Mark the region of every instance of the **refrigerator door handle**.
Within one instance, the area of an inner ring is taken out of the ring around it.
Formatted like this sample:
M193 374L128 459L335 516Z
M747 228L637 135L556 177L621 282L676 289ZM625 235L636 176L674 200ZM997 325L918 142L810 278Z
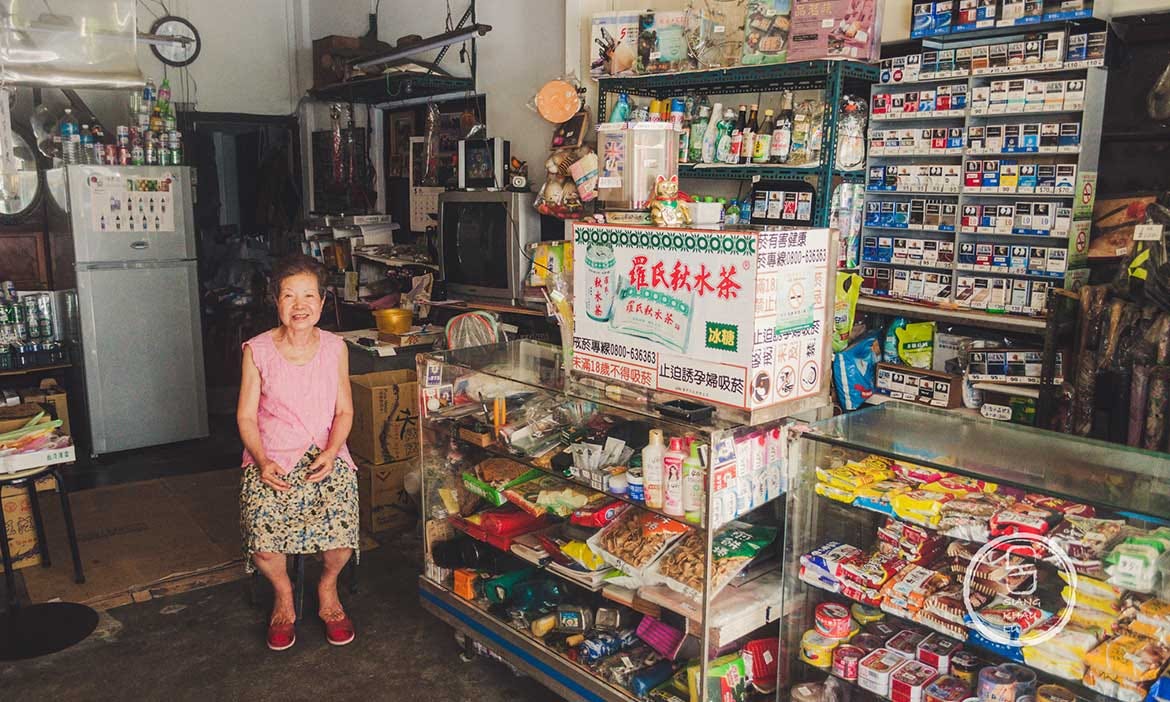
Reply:
M195 259L153 259L155 260L132 261L116 261L81 263L76 263L76 271L128 270L162 268L168 268L183 265L187 263L195 262Z
M149 242L146 240L140 240L134 242L130 244L131 248L138 250L146 250L149 246Z

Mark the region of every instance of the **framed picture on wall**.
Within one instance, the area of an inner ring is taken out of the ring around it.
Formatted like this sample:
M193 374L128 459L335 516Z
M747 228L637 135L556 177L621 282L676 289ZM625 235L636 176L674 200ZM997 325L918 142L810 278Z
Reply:
M388 152L388 177L406 177L408 173L408 166L410 155L410 139L414 136L415 116L413 112L398 112L389 114L388 124L389 128Z

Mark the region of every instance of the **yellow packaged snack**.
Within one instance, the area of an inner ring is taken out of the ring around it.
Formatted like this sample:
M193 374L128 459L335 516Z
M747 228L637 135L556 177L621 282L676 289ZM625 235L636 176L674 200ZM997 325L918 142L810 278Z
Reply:
M1124 606L1120 599L1107 599L1088 594L1080 590L1074 591L1071 587L1066 585L1062 590L1061 595L1066 602L1075 602L1076 606L1092 608L1115 618L1119 615Z
M816 494L826 497L830 499L848 504L852 503L854 499L854 493L849 490L844 490L819 481L814 487Z
M1117 622L1116 617L1096 609L1079 605L1072 608L1070 623L1104 635L1111 634Z
M918 489L894 495L890 499L890 503L895 515L900 518L913 523L930 527L936 527L941 520L941 510L944 503L954 499L951 494L932 492L922 489Z
M1151 681L1157 678L1159 671L1170 657L1170 650L1153 640L1130 634L1121 634L1102 643L1085 657L1085 663L1097 673L1122 680L1135 681Z
M1151 599L1141 605L1135 618L1129 627L1132 632L1151 638L1165 645L1170 645L1170 603L1160 599Z

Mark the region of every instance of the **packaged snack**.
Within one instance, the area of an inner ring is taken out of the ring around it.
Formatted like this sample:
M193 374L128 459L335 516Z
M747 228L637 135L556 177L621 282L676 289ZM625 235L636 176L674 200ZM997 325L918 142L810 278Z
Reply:
M1124 588L1142 593L1151 592L1157 584L1158 562L1164 553L1170 552L1170 529L1161 528L1150 532L1130 536L1114 547L1105 559L1106 571L1109 575L1109 582Z
M964 650L956 653L952 658L951 663L953 675L964 683L969 689L973 690L977 684L978 672L983 667L983 663L973 653Z
M777 529L765 526L756 526L740 522L734 522L724 526L713 538L712 547L713 559L710 596L714 597L762 550L775 540ZM647 570L646 577L647 582L661 582L674 590L695 598L701 597L703 588L706 536L698 531L693 531L672 546Z
M912 490L912 485L905 481L892 479L884 480L859 487L853 493L853 499L852 503L856 506L892 516L893 510L889 500L895 495Z
M983 702L1012 702L1016 699L1015 680L1011 673L1001 667L994 667L988 666L979 671L977 688L978 698Z
M880 336L877 332L871 332L862 336L855 342L833 356L833 383L838 401L842 408L848 411L859 409L874 392L876 381L876 366L881 361Z
M946 674L942 674L928 685L924 692L926 702L961 702L970 696L970 687L961 679Z
M916 660L909 660L892 674L890 699L894 702L924 702L925 689L938 675L938 671L926 664Z
M940 479L951 474L937 469L906 462L897 462L892 467L896 475L901 478L916 484L930 483Z
M800 580L816 587L835 593L840 592L840 581L836 578L826 574L818 568L801 565L799 575Z
M1138 608L1137 614L1129 626L1132 632L1155 640L1165 645L1170 645L1170 602L1155 598L1142 603Z
M571 514L573 510L583 508L592 501L600 501L605 499L603 495L576 487L567 481L551 475L541 475L530 480L510 486L502 491L503 497L533 516L540 516L550 513L563 517Z
M868 587L855 581L847 579L843 579L839 581L839 593L855 601L871 606L880 606L882 603L882 599L879 589Z
M886 328L882 343L881 358L887 362L894 363L900 363L898 352L898 342L897 331L903 328L907 325L907 321L901 317L896 317L889 322Z
M848 637L854 624L848 609L843 605L830 602L817 604L814 611L815 626L817 631L826 637L838 639L844 639Z
M1089 668L1084 675L1083 682L1086 686L1110 698L1116 699L1120 702L1142 702L1146 699L1148 692L1146 685L1142 682L1113 678Z
M645 697L654 688L669 680L674 672L673 664L669 661L659 661L640 670L630 678L628 688L640 697Z
M950 587L928 597L925 604L924 611L944 620L963 625L968 602L977 609L985 604L991 598L977 591L972 590L968 599L964 599L963 588L960 583L955 583Z
M810 629L802 636L799 655L800 659L809 664L822 669L830 669L832 665L832 652L840 644L842 640L825 636L814 629Z
M1085 656L1085 663L1095 672L1104 676L1132 681L1152 681L1156 679L1161 668L1170 658L1170 650L1155 641L1130 634L1121 634L1103 642Z
M1102 578L1105 574L1103 559L1109 551L1121 538L1125 521L1084 517L1066 514L1064 521L1050 534L1053 541L1065 551L1079 573Z
M606 526L631 505L618 499L598 504L592 504L576 510L572 514L570 518L571 523L586 527L601 528Z
M594 662L613 654L633 647L639 640L636 635L635 630L631 628L618 633L596 633L588 637L578 647L578 660L584 663Z
M747 699L749 679L745 662L740 654L734 652L709 662L707 677L707 700L723 702L742 702ZM687 667L688 685L692 700L698 700L700 665L696 663Z
M802 565L817 569L833 578L837 577L840 562L860 556L863 552L857 547L837 541L829 541L807 554L800 556Z
M833 500L847 504L852 504L855 498L855 493L851 491L832 486L826 483L819 482L813 487L816 494Z
M907 492L898 494L891 497L890 502L895 514L899 518L909 522L933 528L937 526L941 520L941 513L943 505L954 499L953 496L943 493L936 493L921 489L917 489Z
M938 670L940 674L948 674L950 670L950 663L952 656L960 650L961 644L944 636L937 634L932 634L918 644L917 651L917 659Z
M913 630L907 629L899 632L888 640L885 648L907 659L915 659L917 655L917 646L928 636Z
M764 690L775 689L779 659L779 639L770 637L748 641L740 651L753 684L758 689Z
M1036 606L1013 599L1006 599L1001 598L977 611L979 615L989 626L1011 633L1014 638L1028 631L1037 624L1048 618L1051 614Z
M834 675L845 680L853 681L857 679L860 660L868 653L855 645L841 645L834 650L832 658L832 668Z
M998 486L996 483L968 477L955 475L942 476L937 480L923 485L923 489L930 491L946 493L958 498L987 493L994 493Z
M933 355L935 328L935 322L912 322L893 330L897 343L897 355L900 362L911 367L922 369L931 369L933 362Z
M836 278L837 293L834 303L834 331L832 341L832 351L837 354L846 348L854 325L856 306L863 278L855 273L838 272Z
M1080 679L1085 673L1084 656L1100 642L1096 634L1076 624L1070 622L1054 637L1040 644L1024 647L1023 651L1025 662L1036 669L1068 679ZM1059 626L1059 618L1054 618L1038 626L1035 633L1044 633L1047 628Z
M838 578L846 579L863 586L871 588L879 588L906 566L906 562L895 556L891 556L879 553L858 555L844 560L838 565Z
M1070 623L1095 633L1100 637L1108 636L1113 633L1117 623L1116 616L1088 607L1079 604L1071 609Z
M1007 506L1008 500L998 495L982 493L973 493L950 501L943 505L938 530L947 536L977 542L984 542L990 539L990 520L993 515Z
M881 621L885 618L885 614L879 609L859 604L853 604L850 609L853 619L863 626L876 622Z
M904 656L884 648L878 648L867 655L859 661L858 672L858 684L861 688L883 697L887 697L890 692L891 679L895 671L909 661Z
M942 590L951 584L950 578L945 574L916 565L908 565L882 589L883 610L905 618L913 618L925 605L928 598L933 594Z
M890 622L881 621L872 623L864 627L864 632L877 637L884 643L898 633L901 629L895 626Z
M1001 510L992 516L990 523L991 536L995 537L1012 534L1022 534L1042 535L1046 534L1061 521L1061 516L1055 512L1025 503L1016 503Z
M1125 593L1124 589L1103 580L1090 577L1079 576L1076 583L1076 592L1078 597L1086 596L1101 600L1110 601L1120 600ZM1067 584L1069 580L1068 575L1059 569L1058 574Z
M686 637L685 633L647 614L638 625L636 632L639 638L645 642L665 658L673 660L677 657Z
M846 490L855 491L861 486L893 478L893 472L881 464L872 462L852 462L840 467L827 469L816 467L815 472L818 481Z
M677 539L691 532L690 528L678 522L654 513L635 508L625 511L608 526L595 534L588 541L589 546L611 565L636 578L643 577L647 568Z
M633 689L635 677L646 672L649 679L643 678L641 684L647 692L654 677L658 679L652 683L656 685L669 678L674 669L668 665L664 675L661 666L652 673L647 673L661 661L659 656L648 647L640 643L619 653L596 662L592 668L597 676L623 688Z
M1067 516L1075 516L1091 518L1095 516L1095 510L1092 506L1042 494L1029 493L1024 496L1024 501L1047 510L1058 512Z

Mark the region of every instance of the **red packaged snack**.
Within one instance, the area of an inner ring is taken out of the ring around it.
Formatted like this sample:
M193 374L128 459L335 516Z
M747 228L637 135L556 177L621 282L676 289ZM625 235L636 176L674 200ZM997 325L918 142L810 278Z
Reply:
M1024 501L1035 506L1061 513L1067 516L1071 515L1090 518L1095 517L1095 510L1093 506L1074 502L1060 498L1034 493L1029 493L1024 496Z
M570 518L571 523L585 527L600 528L608 525L628 507L628 503L618 500L613 500L599 505L586 507L573 512Z
M923 634L912 630L907 629L896 634L886 643L886 649L897 653L908 659L916 659L917 655L917 647L927 636Z
M891 468L898 477L917 483L928 483L936 481L951 474L945 472L940 470L910 463L895 463Z
M1025 503L1016 503L998 512L990 519L990 530L993 537L1012 534L1023 534L1042 535L1046 534L1061 521L1061 515L1056 512Z
M908 564L897 556L875 553L862 555L842 561L839 567L839 577L850 580L864 587L879 588Z
M962 679L944 674L931 682L925 689L925 702L960 702L970 696L971 690Z
M978 611L978 613L990 626L1010 631L1026 632L1049 616L1037 606L1015 600L998 600Z
M939 634L932 634L918 644L917 655L918 660L934 668L942 675L950 672L950 661L953 654L960 650L962 644Z
M867 605L876 607L880 606L882 602L882 598L879 591L873 588L869 588L850 580L841 579L839 593L849 598Z

